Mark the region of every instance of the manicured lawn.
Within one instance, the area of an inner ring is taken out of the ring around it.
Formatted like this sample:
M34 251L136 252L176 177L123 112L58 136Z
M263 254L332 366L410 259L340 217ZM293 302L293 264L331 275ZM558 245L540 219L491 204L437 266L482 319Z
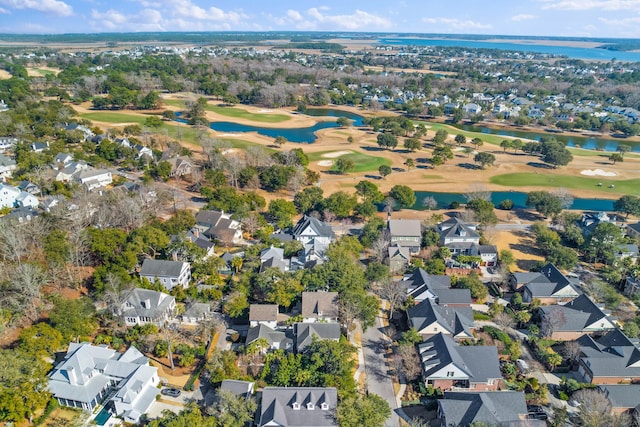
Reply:
M284 114L272 113L252 113L244 109L236 107L224 107L208 104L205 108L206 110L231 118L237 118L264 123L279 123L290 120L290 116ZM185 108L185 102L180 100L163 100L164 104L180 108Z
M574 176L527 173L514 173L499 175L490 178L490 182L499 185L514 187L532 186L553 187L559 187L571 189L596 190L609 193L616 193L637 195L640 191L640 179L620 180L614 180L603 177L590 177ZM614 185L614 188L609 188L609 185ZM602 182L602 186L597 185Z
M120 112L108 112L102 111L100 112L89 113L81 114L80 116L89 120L110 123L118 124L129 123L136 123L143 124L147 117L134 115Z
M39 68L33 68L31 69L41 74L42 76L53 75L55 76L57 73L51 70Z
M423 179L434 180L444 179L444 177L436 174L437 175L422 175L422 177Z
M601 157L603 160L608 161L609 156L613 153L607 152L570 147L566 147L574 156L591 157ZM624 158L640 158L640 154L634 153L625 153ZM615 167L613 164L611 166Z
M207 105L206 110L228 117L237 118L258 122L267 123L280 123L291 119L289 116L284 114L270 113L252 113L244 109L235 107L223 107L211 105Z
M355 167L351 172L358 172L377 171L380 166L385 165L391 166L392 162L388 159L381 157L371 156L361 153L354 152L354 153L347 154L339 157L340 158L348 159L354 161ZM333 161L338 160L336 159L332 159Z

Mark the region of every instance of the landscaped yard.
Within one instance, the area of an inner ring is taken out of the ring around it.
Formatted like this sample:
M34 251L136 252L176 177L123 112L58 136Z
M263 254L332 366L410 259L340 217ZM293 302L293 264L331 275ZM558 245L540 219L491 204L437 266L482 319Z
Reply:
M640 179L618 180L607 179L602 177L590 177L559 175L554 174L520 173L512 173L508 174L498 175L490 178L490 182L494 184L513 187L537 186L544 187L561 187L571 189L593 190L601 188L604 191L610 191L611 193L636 194L640 191ZM610 185L614 185L614 188L609 188Z

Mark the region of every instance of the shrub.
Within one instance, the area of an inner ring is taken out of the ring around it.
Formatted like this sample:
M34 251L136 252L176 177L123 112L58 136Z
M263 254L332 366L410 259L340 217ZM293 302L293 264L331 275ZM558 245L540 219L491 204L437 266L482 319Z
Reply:
M460 203L458 201L454 201L449 204L449 209L458 209L460 207Z
M513 201L509 199L505 199L499 203L498 208L502 210L509 210L513 209L514 206L514 202Z
M558 398L561 400L568 401L569 399L569 397L566 392L560 391L558 393Z

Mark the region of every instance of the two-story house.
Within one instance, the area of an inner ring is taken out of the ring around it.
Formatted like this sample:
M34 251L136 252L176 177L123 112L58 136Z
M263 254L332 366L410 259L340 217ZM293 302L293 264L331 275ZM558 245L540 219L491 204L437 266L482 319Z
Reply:
M322 322L337 322L339 314L338 303L338 292L329 292L317 291L315 292L303 292L302 295L301 313L304 323Z
M419 220L396 219L398 220L389 219L387 226L391 245L397 244L402 247L408 248L412 254L417 254L420 250L422 237L421 224Z
M597 333L602 333L616 329L616 319L610 316L610 312L604 309L604 305L596 303L584 294L563 305L553 305L540 307L541 317L541 332L555 340L572 340L576 339L584 334Z
M191 273L190 264L187 262L150 259L145 259L140 270L140 277L145 278L153 283L157 280L169 291L176 286L187 287L191 279Z
M578 372L583 378L585 382L593 384L615 384L636 382L640 381L640 349L637 343L633 342L621 330L615 329L602 336L594 339L591 335L584 335L579 338L580 351Z
M291 232L294 239L302 243L304 248L304 252L302 257L304 262L323 259L325 252L328 247L335 239L335 234L331 226L313 217L304 215L293 228Z
M408 309L407 312L409 326L414 328L425 340L439 333L450 335L456 340L469 339L474 339L472 331L474 328L473 313L470 306L437 304L433 299L425 299L420 303Z
M450 335L439 333L418 345L418 351L421 362L424 383L443 390L454 390L459 389L481 391L498 390L502 377L500 369L497 348L493 346L459 346Z
M120 313L124 319L126 326L141 325L150 323L161 326L171 318L176 306L175 297L164 293L146 289L136 288L128 295L126 301L122 305Z

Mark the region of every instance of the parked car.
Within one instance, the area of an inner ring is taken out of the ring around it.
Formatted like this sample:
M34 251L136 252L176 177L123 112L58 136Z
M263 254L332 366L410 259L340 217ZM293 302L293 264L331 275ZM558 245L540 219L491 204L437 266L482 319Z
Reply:
M181 391L175 388L165 388L161 390L161 394L167 396L172 397L176 397L180 396L181 392Z
M542 412L529 412L527 416L528 419L543 420L543 421L548 419L548 415L546 413Z

